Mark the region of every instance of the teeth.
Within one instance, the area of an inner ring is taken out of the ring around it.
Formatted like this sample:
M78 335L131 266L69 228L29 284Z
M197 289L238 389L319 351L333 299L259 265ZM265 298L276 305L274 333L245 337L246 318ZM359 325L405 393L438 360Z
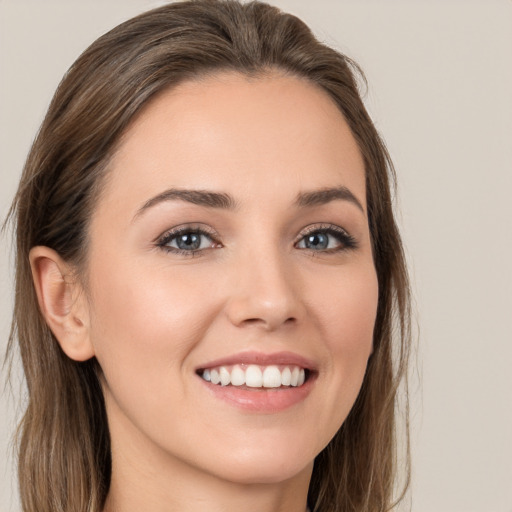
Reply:
M235 365L231 367L222 366L217 368L205 369L201 375L203 379L213 384L240 386L246 385L251 388L278 388L282 386L290 386L295 387L303 385L305 381L306 375L305 369L295 366L286 366L280 367L272 365L261 367L257 365Z
M220 382L220 377L219 373L216 369L212 369L210 373L210 379L213 384L219 384Z
M304 369L300 369L299 374L298 382L298 386L300 386L304 384L305 380L305 371Z
M292 371L291 372L291 383L290 381L291 386L296 386L298 385L299 375L300 370L298 367L294 367Z
M235 386L240 386L245 384L245 374L244 370L241 369L240 366L236 365L232 370L231 375L231 384ZM204 372L203 374L203 379L204 377ZM205 372L207 371L206 369Z
M225 367L221 367L219 370L220 380L222 386L226 386L227 385L231 382L231 377L229 372Z
M261 370L258 366L254 365L250 365L246 371L246 376L245 378L247 387L262 387L263 383L263 375Z
M284 386L289 386L291 383L291 374L292 376L290 369L287 367L282 371L281 376L281 384Z
M281 373L276 366L269 366L264 369L263 375L263 387L273 388L280 387L282 378L281 377Z

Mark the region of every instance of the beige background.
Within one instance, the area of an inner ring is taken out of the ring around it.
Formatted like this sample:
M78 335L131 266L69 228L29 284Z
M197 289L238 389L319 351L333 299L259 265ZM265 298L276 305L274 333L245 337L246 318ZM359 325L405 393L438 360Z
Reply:
M413 463L412 510L416 512L512 512L512 232L512 2L508 0L453 1L277 0L270 2L303 17L323 39L356 59L366 72L370 85L367 104L390 149L398 170L403 228L414 286L420 331L418 366L423 382L421 392L415 379L412 394ZM78 54L99 35L126 18L163 2L144 0L101 1L0 0L0 217L5 217L25 156L59 79ZM17 403L5 393L0 396L0 512L18 511L16 484L8 443L14 428ZM0 256L0 351L5 347L12 301L12 268L7 240L2 238Z

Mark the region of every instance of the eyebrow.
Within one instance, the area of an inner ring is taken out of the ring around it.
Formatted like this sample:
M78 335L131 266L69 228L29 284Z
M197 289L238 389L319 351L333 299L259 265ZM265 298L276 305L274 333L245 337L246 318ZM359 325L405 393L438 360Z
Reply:
M353 193L345 186L341 186L333 188L325 188L309 192L299 193L294 204L299 207L309 207L321 205L337 200L347 201L353 204L364 213L366 213L361 203Z
M173 200L180 200L209 208L232 210L236 210L239 205L235 199L230 195L226 193L192 189L181 189L171 188L155 196L147 201L142 205L134 216L134 220L147 210L152 207L160 203ZM355 195L346 186L338 186L340 187L328 188L299 193L295 199L294 206L301 208L311 207L326 204L336 200L340 200L347 201L353 204L365 214L365 211L362 205Z
M139 216L148 209L160 203L173 200L180 200L205 207L230 210L235 210L238 205L232 196L226 193L223 193L201 190L179 189L171 188L146 201L137 212L134 218Z

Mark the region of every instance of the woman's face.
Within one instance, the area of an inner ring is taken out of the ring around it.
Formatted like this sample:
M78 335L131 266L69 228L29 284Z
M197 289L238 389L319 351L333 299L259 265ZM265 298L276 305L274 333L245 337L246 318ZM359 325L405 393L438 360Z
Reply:
M364 165L353 136L338 109L324 92L302 79L276 74L252 80L232 72L182 84L154 99L127 131L110 165L109 174L91 222L88 267L89 337L104 374L104 386L115 468L119 458L147 468L170 466L238 482L277 482L310 472L313 460L343 423L360 389L372 344L378 289L367 224Z

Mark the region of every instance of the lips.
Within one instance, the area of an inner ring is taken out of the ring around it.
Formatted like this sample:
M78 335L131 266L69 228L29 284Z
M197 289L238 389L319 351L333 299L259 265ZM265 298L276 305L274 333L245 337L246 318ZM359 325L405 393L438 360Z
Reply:
M256 412L271 413L278 412L304 400L312 389L318 373L313 363L306 358L290 352L282 352L271 354L265 354L257 352L245 352L239 354L209 362L196 369L196 373L205 385L207 390L215 396L233 405Z

